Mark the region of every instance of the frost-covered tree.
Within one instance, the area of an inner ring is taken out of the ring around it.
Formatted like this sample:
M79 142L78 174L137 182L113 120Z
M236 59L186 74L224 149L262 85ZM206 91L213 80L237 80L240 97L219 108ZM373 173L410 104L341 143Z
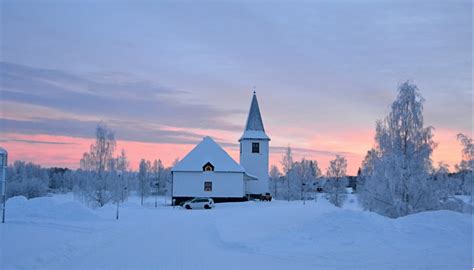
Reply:
M78 170L67 170L62 176L62 191L73 191L74 187L80 182L78 178Z
M122 149L119 156L114 160L115 165L112 171L112 175L116 184L115 192L114 196L115 200L119 200L123 201L128 198L130 190L130 181L133 175L130 171L130 163L126 154L126 150Z
M458 170L463 170L470 171L474 170L474 147L472 138L468 137L468 136L461 133L457 135L457 138L460 142L463 147L462 152L462 159L461 163L458 165Z
M405 82L399 86L397 99L392 103L390 114L382 121L378 121L376 127L375 148L369 152L364 162L361 174L363 182L359 190L359 200L364 208L391 217L398 217L426 210L435 209L439 206L439 197L430 184L430 173L432 169L431 155L435 144L432 139L432 127L424 127L423 118L423 99L416 85Z
M288 201L290 201L291 195L291 189L290 180L291 182L290 172L293 167L294 164L292 152L292 149L288 146L282 158L281 163L283 170L284 175L285 173L285 180L287 189L286 190L286 196Z
M175 158L173 162L171 167L173 167L177 165L180 161L181 160L177 157L178 158Z
M60 192L69 191L66 187L64 182L65 174L70 170L66 168L60 168L54 167L47 169L47 170L49 177L49 187L52 191L56 192Z
M150 195L151 191L150 180L149 172L150 172L151 165L150 161L148 161L144 159L142 159L139 164L138 181L139 185L138 186L138 192L141 198L141 205L143 206L144 202L144 198Z
M335 159L331 161L329 166L326 172L327 180L325 185L326 197L328 201L338 207L342 207L347 197L346 187L348 183L346 175L347 165L347 161L344 157L337 155Z
M96 140L90 147L89 152L83 154L83 157L80 161L80 167L83 175L80 182L75 189L75 193L90 205L102 207L103 206L116 196L116 183L113 181L117 179L117 172L109 173L116 170L116 163L113 156L116 145L115 135L113 131L107 127L104 123L100 123L96 129Z
M159 160L154 160L154 161L151 167L151 172L154 184L154 185L158 184L158 192L163 192L166 188L166 172L165 168L161 159L157 159Z
M320 168L319 167L318 162L315 160L311 161L311 162L309 167L311 176L311 180L310 184L306 187L308 192L313 195L315 201L317 200L317 196L318 194L317 189L322 188L322 178L323 176Z
M455 197L456 186L456 182L452 180L449 176L449 166L443 162L439 162L439 166L433 170L430 181L430 186L433 193L435 193L434 197L439 198L439 208L457 211L463 211L463 201Z
M357 178L357 183L358 191L362 188L363 188L367 178L371 176L372 175L374 170L375 160L378 159L377 152L375 149L370 149L367 153L362 162L362 166L359 170L359 172ZM363 194L359 194L359 198L367 194L365 193L361 193Z
M126 172L127 171L129 170L130 163L128 160L128 156L127 158L126 151L123 149L122 148L120 155L116 158L117 166L117 170Z
M47 194L48 190L49 175L46 169L41 168L41 166L31 163L27 163L23 161L15 161L12 165L7 168L7 172L6 179L7 185L6 194L7 198L15 196L24 196L28 198L28 199L38 197L44 196Z
M466 135L460 133L457 136L458 141L460 142L463 148L462 151L462 158L461 163L455 166L458 172L457 177L459 181L458 182L457 192L463 195L473 194L472 189L474 188L473 183L474 158L474 147L472 139Z
M270 187L273 197L278 197L278 191L279 187L278 182L280 181L281 175L281 174L278 168L274 165L272 165L270 171L269 175L270 177Z
M277 170L275 166L272 166L272 170L276 175L272 175L270 172L272 188L275 197L287 199L288 201L293 200L304 200L314 196L314 193L320 182L319 182L321 174L317 161L308 160L304 158L300 161L294 162L292 150L288 145L280 162L283 170L283 174L276 177ZM282 178L281 182L278 181Z
M290 195L291 199L297 199L305 201L309 195L312 195L317 187L317 180L320 176L321 172L316 161L307 160L304 158L300 161L294 163L292 168L289 174L291 180L290 185Z

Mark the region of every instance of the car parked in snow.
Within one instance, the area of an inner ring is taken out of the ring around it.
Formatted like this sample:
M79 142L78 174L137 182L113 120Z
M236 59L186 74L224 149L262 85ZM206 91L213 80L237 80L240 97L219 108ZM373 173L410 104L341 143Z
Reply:
M202 209L202 208L206 209L210 209L214 207L214 202L212 198L195 198L193 199L188 201L183 204L183 207L186 209Z
M265 193L261 195L260 200L263 201L271 201L272 199L272 197L270 193Z

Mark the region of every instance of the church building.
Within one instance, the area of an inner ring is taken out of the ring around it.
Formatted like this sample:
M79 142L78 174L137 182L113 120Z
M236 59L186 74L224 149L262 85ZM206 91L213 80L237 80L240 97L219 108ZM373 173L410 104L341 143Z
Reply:
M256 95L254 91L249 113L243 135L239 138L240 148L240 164L235 161L227 152L210 137L206 137L177 164L172 168L172 197L175 204L197 197L211 197L215 202L234 201L242 201L259 196L268 192L269 143L270 138L266 135Z

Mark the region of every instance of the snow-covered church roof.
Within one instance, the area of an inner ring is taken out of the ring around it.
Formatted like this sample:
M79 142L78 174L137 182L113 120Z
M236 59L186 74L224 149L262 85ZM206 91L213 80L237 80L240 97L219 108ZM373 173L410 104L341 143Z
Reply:
M254 93L250 108L249 114L247 120L245 129L243 134L239 141L246 139L257 139L270 140L270 138L266 135L258 103L255 91Z
M201 142L182 159L177 165L173 167L172 172L185 171L203 171L203 166L210 162L214 167L214 171L223 172L245 172L244 168L240 165L233 159L229 156L227 152L210 137L205 137L202 142Z

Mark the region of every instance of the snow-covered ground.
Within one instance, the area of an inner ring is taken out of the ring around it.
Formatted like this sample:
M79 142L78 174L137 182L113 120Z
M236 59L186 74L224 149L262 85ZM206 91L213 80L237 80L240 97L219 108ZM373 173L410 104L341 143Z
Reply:
M0 226L0 269L231 269L470 269L472 254L472 221L470 215L445 211L427 212L396 219L389 219L373 213L361 211L352 196L344 209L337 209L321 199L303 204L299 201L294 202L274 201L270 203L252 202L218 204L214 210L188 210L166 206L162 197L158 208L153 208L153 198L149 198L145 207L140 206L136 197L120 207L120 221L115 221L115 205L109 205L101 209L91 210L73 199L72 195L56 195L51 197L28 200L21 197L11 198L7 204L7 223Z

